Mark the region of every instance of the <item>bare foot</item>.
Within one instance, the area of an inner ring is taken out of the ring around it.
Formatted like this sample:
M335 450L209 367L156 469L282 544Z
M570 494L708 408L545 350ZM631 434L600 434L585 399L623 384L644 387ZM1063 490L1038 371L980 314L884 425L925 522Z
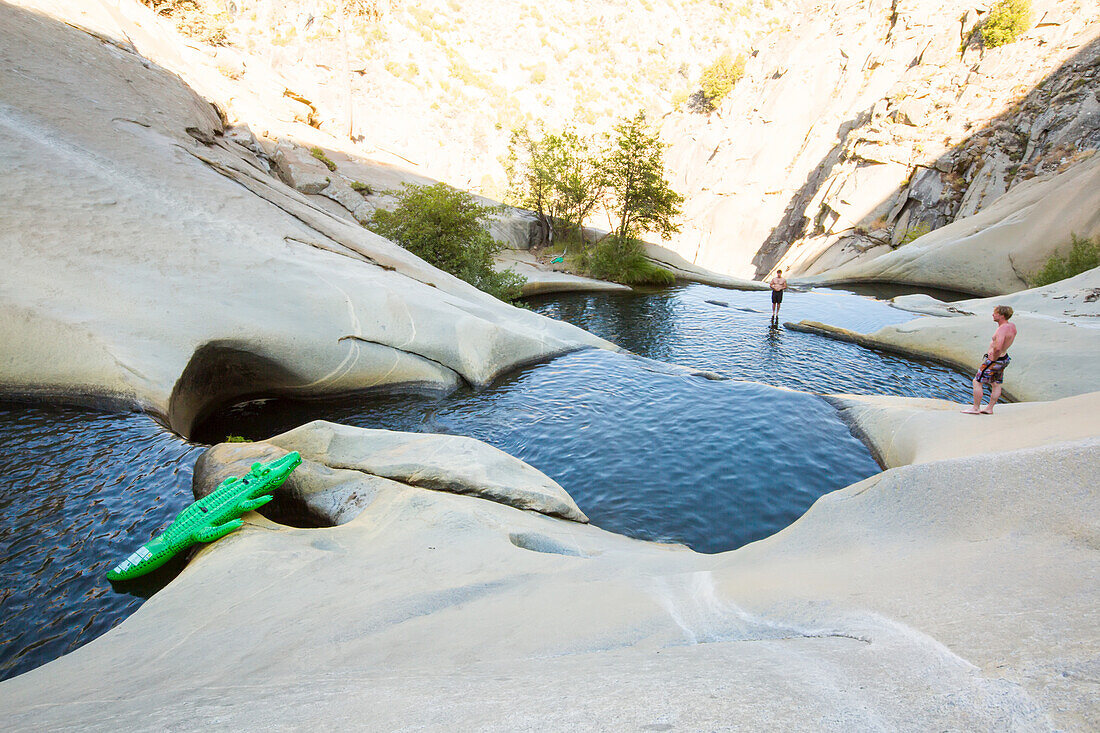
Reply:
M983 414L993 414L993 412L992 408L991 408L985 407L987 408L983 408L979 411Z
M977 410L971 407L961 410L962 413L967 414L981 414L982 410Z

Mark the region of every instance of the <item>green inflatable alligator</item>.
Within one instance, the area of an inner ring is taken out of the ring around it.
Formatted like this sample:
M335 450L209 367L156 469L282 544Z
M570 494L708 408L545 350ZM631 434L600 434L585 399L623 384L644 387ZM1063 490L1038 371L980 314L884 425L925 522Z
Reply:
M255 463L244 477L232 477L223 481L215 491L181 511L165 532L149 541L107 573L107 579L114 581L131 579L145 574L161 566L175 555L197 542L207 543L216 541L241 527L244 522L238 517L246 512L256 510L274 498L270 493L281 485L302 460L299 452L292 452L283 457L268 463Z

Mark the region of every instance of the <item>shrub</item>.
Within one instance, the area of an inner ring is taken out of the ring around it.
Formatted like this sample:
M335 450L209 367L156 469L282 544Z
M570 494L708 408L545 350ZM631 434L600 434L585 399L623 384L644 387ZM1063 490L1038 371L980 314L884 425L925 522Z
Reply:
M610 235L596 244L583 250L577 261L578 268L591 277L631 285L648 285L667 286L675 283L675 277L672 272L655 265L646 258L639 241L632 238L625 239Z
M510 301L518 298L526 278L509 271L498 273L493 268L492 255L504 247L492 239L486 228L492 208L480 205L469 194L440 183L430 186L403 185L403 190L397 194L397 205L393 211L377 210L368 226L371 230L396 243L435 266L502 300Z
M1031 0L999 0L991 9L989 14L980 27L980 34L984 45L991 48L1012 43L1030 27L1031 19Z
M931 227L927 224L920 224L907 230L899 242L899 246L906 245L927 234L931 231Z
M1033 287L1048 285L1068 278L1100 266L1100 238L1095 242L1071 234L1072 245L1068 257L1064 259L1056 253L1051 256L1042 269L1034 275L1030 284Z
M703 71L700 80L701 91L710 105L715 106L726 97L743 75L746 61L743 54L738 55L735 59L726 51L710 66Z
M214 46L229 46L228 29L230 21L228 14L220 11L205 0L144 0L140 1L159 15L171 18L176 24L178 30L184 34Z
M247 443L252 442L252 440L238 435L227 435L223 442L228 443Z
M336 171L337 165L332 160L328 158L323 150L319 147L314 147L310 149L311 155L320 161L331 171Z
M460 57L456 56L450 59L449 71L450 75L468 86L478 88L484 90L489 90L491 86L490 81L480 74L463 59Z
M353 190L364 195L369 195L373 194L373 190L370 185L359 181L354 181L349 185Z

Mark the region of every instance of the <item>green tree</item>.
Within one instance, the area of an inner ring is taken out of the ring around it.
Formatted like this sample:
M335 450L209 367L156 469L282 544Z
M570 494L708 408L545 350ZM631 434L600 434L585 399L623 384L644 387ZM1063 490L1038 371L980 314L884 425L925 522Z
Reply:
M369 225L371 230L407 249L431 264L502 300L509 301L518 298L526 278L509 271L497 272L493 269L492 255L504 247L492 239L487 230L488 220L493 208L480 205L469 194L452 188L441 182L430 186L403 185L403 190L397 194L397 205L392 211L376 210Z
M578 261L583 270L594 277L630 284L670 285L676 280L672 273L651 263L645 256L639 237L646 232L655 232L666 238L680 229L674 220L679 216L683 197L672 190L666 178L663 159L664 147L657 133L648 127L644 111L631 118L621 120L615 127L600 162L604 192L603 203L609 214L619 221L612 223L613 231L604 239L583 252Z
M717 60L703 71L700 78L700 86L707 103L712 109L726 97L744 74L746 60L744 54L739 54L735 59L729 52L724 52Z
M612 233L621 240L636 238L646 232L655 232L666 238L680 230L675 220L680 214L684 198L672 190L666 178L663 158L664 148L657 133L648 127L644 110L631 118L620 121L614 128L614 136L602 161L603 179L605 186L605 200L608 210L619 220Z
M557 237L575 233L579 236L584 221L599 201L603 192L603 169L600 165L591 139L578 135L574 129L568 128L560 133L547 133L542 130L537 138L524 131L513 132L507 165L511 200L517 205L534 211L541 221L547 240L552 241Z
M980 27L980 33L983 44L987 47L996 47L1012 43L1030 27L1031 21L1031 0L1000 0L990 8L989 14Z

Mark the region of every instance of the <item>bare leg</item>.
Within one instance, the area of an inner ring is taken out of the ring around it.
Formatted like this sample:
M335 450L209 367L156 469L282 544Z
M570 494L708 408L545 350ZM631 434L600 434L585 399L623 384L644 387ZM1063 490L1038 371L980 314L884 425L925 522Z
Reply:
M996 404L1001 394L1003 385L1001 383L993 382L991 386L990 398L987 407L982 410L985 414L992 414L994 405Z
M973 406L962 411L967 414L979 414L982 400L984 395L983 384L975 379L972 380L973 392Z

